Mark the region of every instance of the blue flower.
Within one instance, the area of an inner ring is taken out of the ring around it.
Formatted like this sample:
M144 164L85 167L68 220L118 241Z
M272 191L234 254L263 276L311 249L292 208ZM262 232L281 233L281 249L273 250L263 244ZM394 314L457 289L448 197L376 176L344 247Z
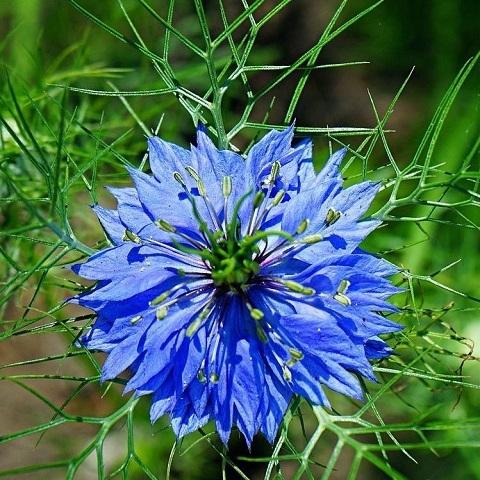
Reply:
M292 147L293 126L282 132L271 131L252 147L246 159L234 152L217 149L201 127L198 131L196 145L187 150L156 137L149 138L149 159L153 176L130 167L134 188L109 188L119 205L113 211L96 205L94 209L112 245L72 268L83 277L97 282L93 288L77 296L74 300L97 313L97 320L81 341L86 348L108 353L101 379L113 379L125 370L132 372L125 389L138 396L152 394L151 422L168 413L178 438L213 420L222 441L226 444L235 425L250 443L259 431L272 443L293 395L300 395L313 404L330 406L324 388L361 400L363 394L359 376L375 381L370 360L388 356L392 351L379 336L402 328L379 313L396 311L386 300L398 291L386 278L398 271L393 265L359 249L360 242L381 223L376 220L361 220L380 187L377 183L365 182L343 189L339 167L347 149L335 152L318 175L312 166L312 142L304 140Z

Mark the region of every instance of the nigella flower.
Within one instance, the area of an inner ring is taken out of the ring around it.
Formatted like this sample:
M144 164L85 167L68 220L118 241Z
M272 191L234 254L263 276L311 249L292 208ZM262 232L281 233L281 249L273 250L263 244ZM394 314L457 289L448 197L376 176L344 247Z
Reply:
M112 245L72 269L82 277L97 281L92 289L77 296L75 301L97 313L97 320L81 341L86 348L109 353L103 368L102 380L113 379L127 369L131 374L125 389L138 396L152 394L151 421L169 413L174 431L179 438L213 420L222 441L226 443L235 425L250 443L259 431L272 443L293 395L301 395L313 404L329 406L325 388L358 399L363 398L359 375L374 381L370 360L388 356L392 351L378 335L399 330L399 326L379 313L396 310L386 299L398 291L386 278L397 271L391 264L359 249L360 242L381 223L376 220L361 220L380 186L368 181L343 189L339 166L347 150L335 152L318 175L313 169L311 141L303 141L292 147L293 126L282 132L272 131L252 147L246 159L232 151L218 150L200 127L196 145L187 150L156 137L149 138L149 160L153 176L130 167L134 188L110 188L119 205L114 211L97 206L93 207Z

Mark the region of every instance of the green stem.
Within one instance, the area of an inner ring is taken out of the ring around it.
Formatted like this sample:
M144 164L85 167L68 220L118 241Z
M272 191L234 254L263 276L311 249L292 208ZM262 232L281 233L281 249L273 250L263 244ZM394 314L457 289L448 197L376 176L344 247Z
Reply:
M210 108L215 126L218 139L218 145L220 149L228 149L228 140L222 115L222 100L226 87L220 87L218 82L213 55L215 47L212 41L204 8L201 0L195 0L195 5L202 33L204 37L206 46L205 55L204 57L213 92L213 96L211 108Z

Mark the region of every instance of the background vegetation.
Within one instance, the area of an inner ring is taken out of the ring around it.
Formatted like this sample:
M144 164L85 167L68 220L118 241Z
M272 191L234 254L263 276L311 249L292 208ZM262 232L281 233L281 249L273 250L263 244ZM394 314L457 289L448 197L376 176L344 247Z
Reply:
M0 57L4 67L0 79L0 476L30 478L169 478L198 479L229 478L414 478L461 479L480 478L479 364L477 359L480 334L478 302L479 256L480 101L478 55L478 1L470 0L342 1L272 0L208 2L124 0L3 0L0 5ZM226 453L210 427L175 446L167 419L151 426L148 420L148 398L137 403L121 396L121 383L98 385L98 374L103 358L75 348L74 340L93 318L87 311L61 305L65 298L83 287L63 266L107 244L103 234L89 208L92 203L114 204L102 186L127 184L124 164L145 165L145 136L157 129L162 137L186 145L193 139L195 121L204 120L220 143L243 150L270 125L286 125L295 118L298 136L311 135L315 142L315 160L320 167L331 149L346 143L351 152L343 174L352 183L366 176L384 181L385 187L371 213L386 221L365 245L406 269L395 281L407 290L395 300L402 309L397 319L408 328L390 339L398 355L376 365L380 383L367 385L369 396L364 405L334 397L335 414L298 402L293 406L274 450L259 437L250 453L236 435Z

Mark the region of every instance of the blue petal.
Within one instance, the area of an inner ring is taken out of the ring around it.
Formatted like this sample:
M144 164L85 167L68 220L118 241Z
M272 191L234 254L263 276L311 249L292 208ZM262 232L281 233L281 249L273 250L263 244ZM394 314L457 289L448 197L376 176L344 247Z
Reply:
M286 191L297 188L299 180L298 176L300 163L308 159L311 160L312 152L312 145L311 140L307 139L300 142L289 150L287 153L274 159L274 161L278 161L281 167L279 173L276 183L278 189L282 188ZM269 175L271 170L272 165L269 163L264 166L257 176L260 181Z
M349 150L345 147L333 153L329 158L326 163L317 176L315 180L315 185L321 185L323 184L330 185L332 189L333 186L338 186L342 184L342 178L340 172L340 165ZM305 185L305 188L314 188L314 185Z
M207 413L207 409L209 398L209 392L207 388L205 383L201 383L198 379L194 379L190 384L188 388L190 397L192 401L193 408L198 417L203 417Z
M301 174L301 191L294 199L287 204L282 223L282 228L286 231L293 233L302 221L310 218L321 210L329 199L333 198L339 191L343 181L339 171L339 167L348 149L344 148L336 152L327 160L326 164L316 177L312 173L313 167L307 164L300 168L299 174ZM315 230L315 226L309 230ZM320 233L316 231L313 233Z
M207 188L209 198L215 206L218 214L223 209L224 203L224 198L222 188L223 177L231 177L232 182L232 191L227 201L227 207L230 214L240 198L249 188L249 181L246 177L245 162L241 156L231 151L225 150L218 150L213 143L202 129L197 129L197 148L192 148L192 154L195 159L199 175Z
M104 208L99 205L96 205L91 208L97 216L108 238L114 245L118 245L122 243L125 231L125 227L121 221L117 210L109 209Z
M174 182L173 175L174 172L183 172L185 166L191 165L191 155L189 151L172 143L165 141L158 137L150 137L148 140L149 162L152 171L157 180L163 183Z
M139 200L148 214L152 221L163 220L178 228L182 228L193 233L198 232L198 223L194 216L191 205L188 200L182 197L183 191L173 178L170 182L165 182L160 185L154 178L136 169L129 169L129 173L133 180L137 191ZM204 217L206 221L209 217Z
M207 346L207 335L206 326L203 326L197 331L193 337L186 337L175 358L175 362L176 368L174 369L175 381L178 389L183 392L197 375L206 356Z
M305 236L313 233L328 236L346 228L351 229L352 223L358 221L367 210L380 187L378 183L366 182L355 185L345 190L340 190L340 181L327 181L335 173L329 168L324 175L319 174L313 188L301 192L287 205L282 222L282 228L289 233L294 233L302 221L308 220L309 224L304 233ZM340 217L333 225L328 225L326 220L329 209L340 212Z
M365 308L361 308L347 309L342 305L335 301L325 301L323 307L336 317L338 325L352 337L356 337L364 341L371 337L381 334L397 332L403 329L403 326L391 321L380 315L372 312Z
M160 285L164 282L174 278L179 280L176 281L181 284L182 278L178 273L163 269L158 271L151 271L146 274L135 272L131 272L129 276L114 280L81 296L81 303L91 307L88 305L96 302L115 301L120 301L141 294L145 291Z
M140 274L148 274L159 269L170 268L177 269L189 265L181 261L148 246L138 245L132 242L128 242L116 247L101 251L91 256L84 264L77 264L72 267L72 271L85 278L95 280L99 280L123 278L128 275L133 276ZM196 267L192 266L191 269L196 271Z
M362 253L343 255L336 255L326 256L322 258L317 258L315 262L304 269L297 269L298 274L291 277L300 282L307 278L313 276L324 268L329 266L340 267L347 267L353 271L362 272L366 272L383 277L394 275L399 271L396 266L385 260L366 253Z
M143 348L145 355L142 363L135 374L128 383L127 390L130 390L138 388L157 375L173 362L178 368L182 368L185 358L182 353L178 354L179 348L185 337L185 330L190 322L199 312L205 305L208 300L209 296L205 294L196 298L196 302L188 307L180 309L166 316L163 320L155 322L148 332Z
M377 275L372 274L367 271L358 270L347 266L331 265L318 268L318 270L315 265L297 275L293 275L289 277L298 282L310 287L314 288L317 293L326 294L335 294L343 281L348 281L348 292L360 292L372 294L380 298L387 298L404 290L394 286L387 280Z
M208 415L199 418L194 411L190 403L189 403L184 399L180 398L171 414L171 420L172 428L177 438L181 438L187 434L197 430L205 425L209 419Z
M309 245L303 249L294 254L295 258L302 260L311 264L315 263L320 258L332 256L348 254L354 251L365 238L382 223L376 220L367 220L369 221L353 222L349 225L330 233L324 240L318 243Z
M378 338L372 338L367 341L365 345L365 351L367 358L372 359L381 359L393 354L394 352L392 348L388 346L385 342Z
M128 337L145 332L150 326L154 319L154 315L143 312L142 321L136 324L132 324L131 320L133 316L120 317L112 321L100 316L92 327L80 340L81 345L89 349L98 350L108 352L112 350L116 345Z
M282 221L282 229L292 234L295 233L300 224L306 220L310 222L309 228L305 231L305 235L312 233L319 234L324 221L326 213L325 207L336 192L339 187L335 187L332 191L332 185L327 183L319 183L315 182L316 187L306 191L302 191L290 201L286 205ZM318 212L324 212L320 225L312 220L319 217Z
M142 351L139 344L144 336L144 332L140 331L136 334L128 337L118 344L109 354L102 368L102 373L101 380L103 381L115 378L133 363L142 353Z
M293 395L293 393L290 388L280 381L273 375L268 372L265 376L265 397L269 398L268 409L261 422L261 430L269 442L273 443L288 406Z
M236 408L244 426L247 440L250 444L258 428L256 422L261 400L265 378L264 370L259 357L259 353L255 346L246 339L241 339L237 342L235 354L231 357L232 381L232 401L235 402Z
M331 204L327 208L332 208L341 213L340 219L331 227L340 227L353 221L359 220L365 213L381 187L380 183L366 181L352 186L342 191L335 196Z
M281 132L274 130L271 131L267 134L258 142L253 146L248 155L246 162L246 167L252 178L253 178L258 182L260 178L260 173L266 168L272 165L274 161L276 161L287 155L290 149L294 131L294 126L292 125Z
M161 389L157 389L153 395L152 404L150 410L150 418L152 423L156 422L156 420L165 414L171 412L175 404L176 399L173 380L171 378L167 378L167 380L163 384Z
M138 198L137 191L133 188L121 188L107 187L107 189L115 198L118 204L117 209L119 214L119 218L125 227L136 233L142 229L142 228L151 223L151 219L144 210Z
M307 309L310 314L307 317L306 313L283 316L278 319L278 332L287 339L289 343L296 346L302 352L308 352L314 355L317 355L323 359L330 358L342 363L360 366L367 363L363 356L363 352L342 329L337 326L334 318L327 313L311 307Z

